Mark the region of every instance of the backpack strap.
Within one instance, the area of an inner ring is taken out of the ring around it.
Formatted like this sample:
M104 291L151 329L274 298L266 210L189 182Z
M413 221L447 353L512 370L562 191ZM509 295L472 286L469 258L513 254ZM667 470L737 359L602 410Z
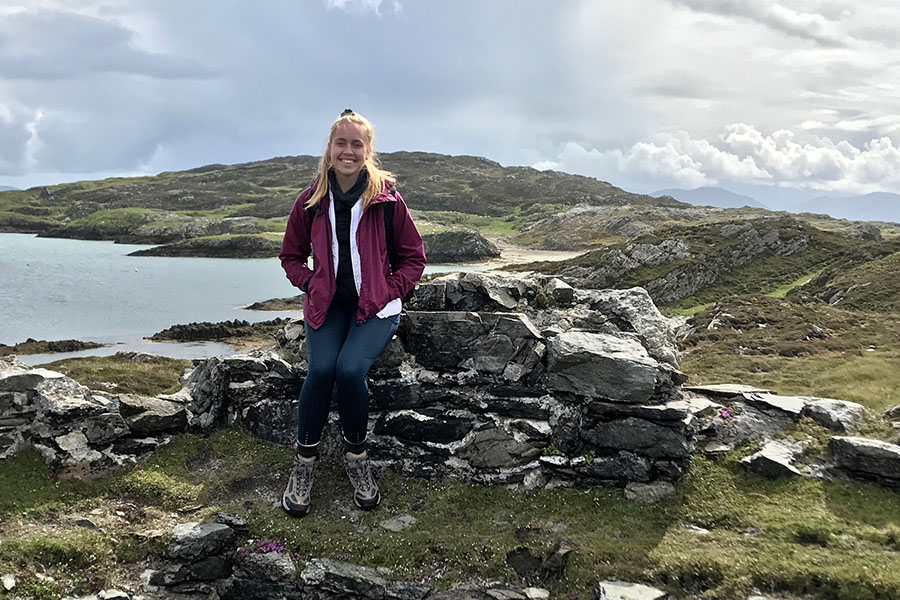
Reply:
M385 232L386 247L390 265L392 272L396 271L400 261L395 249L394 244L393 218L394 214L394 202L386 202L383 209Z

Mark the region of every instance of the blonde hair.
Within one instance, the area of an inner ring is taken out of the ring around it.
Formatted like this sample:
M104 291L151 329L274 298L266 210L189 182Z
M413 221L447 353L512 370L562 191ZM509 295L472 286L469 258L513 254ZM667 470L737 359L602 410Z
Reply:
M366 140L366 156L363 167L368 171L368 184L362 195L363 207L367 206L371 200L383 193L388 184L395 181L393 174L380 168L380 164L374 148L375 139L373 127L369 121L360 115L346 110L331 126L328 141L324 152L320 160L314 192L306 203L307 208L316 206L320 200L328 194L328 172L332 168L331 155L331 147L336 129L343 124L352 124L360 127L364 133Z

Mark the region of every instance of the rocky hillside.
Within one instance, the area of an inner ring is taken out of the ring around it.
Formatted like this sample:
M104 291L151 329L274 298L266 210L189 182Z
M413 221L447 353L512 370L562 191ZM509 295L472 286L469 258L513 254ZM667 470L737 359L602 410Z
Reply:
M49 236L159 243L202 236L283 230L284 222L299 191L313 180L318 158L299 155L236 165L211 165L180 172L165 172L153 177L115 178L0 193L0 231L39 232ZM410 152L382 154L383 166L397 174L403 196L412 208L422 211L454 211L476 215L506 216L538 204L560 206L588 205L663 204L677 206L677 201L628 193L610 184L591 178L523 167L505 167L483 158Z
M820 230L797 218L775 214L768 216L693 225L672 225L625 242L594 250L572 259L555 263L533 263L517 266L517 270L534 270L556 274L579 286L596 288L644 286L658 304L692 305L711 302L728 295L772 292L778 287L826 269L828 273L841 273L851 265L859 265L861 279L873 270L866 261L880 259L898 251L898 241L862 240L839 233ZM891 289L895 284L884 282L882 286ZM886 275L885 280L895 280L895 276Z

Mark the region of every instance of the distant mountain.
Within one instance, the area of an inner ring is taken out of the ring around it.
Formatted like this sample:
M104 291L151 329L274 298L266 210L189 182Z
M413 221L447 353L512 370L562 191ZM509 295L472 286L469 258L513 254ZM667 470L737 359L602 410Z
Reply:
M838 197L824 196L796 204L792 211L797 212L825 213L833 217L867 221L883 221L900 223L900 195L887 192L875 192L863 195Z
M715 187L701 187L690 190L675 188L660 190L650 195L657 197L662 196L670 196L680 201L696 206L711 206L725 208L739 208L743 207L768 208L751 197L734 193L723 188Z
M6 191L17 190L20 189L12 186L11 186L0 185L0 191Z

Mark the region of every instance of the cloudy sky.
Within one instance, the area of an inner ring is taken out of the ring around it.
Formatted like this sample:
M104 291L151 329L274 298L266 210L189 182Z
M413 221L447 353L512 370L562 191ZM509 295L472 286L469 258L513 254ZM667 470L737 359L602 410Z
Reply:
M184 169L210 163L235 163L286 155L322 153L329 124L347 106L374 122L380 151L416 150L484 156L506 165L527 165L589 175L634 191L718 184L737 189L799 190L808 193L900 191L900 30L900 4L895 0L635 0L620 3L595 0L215 0L0 0L0 184L21 187L83 179Z

